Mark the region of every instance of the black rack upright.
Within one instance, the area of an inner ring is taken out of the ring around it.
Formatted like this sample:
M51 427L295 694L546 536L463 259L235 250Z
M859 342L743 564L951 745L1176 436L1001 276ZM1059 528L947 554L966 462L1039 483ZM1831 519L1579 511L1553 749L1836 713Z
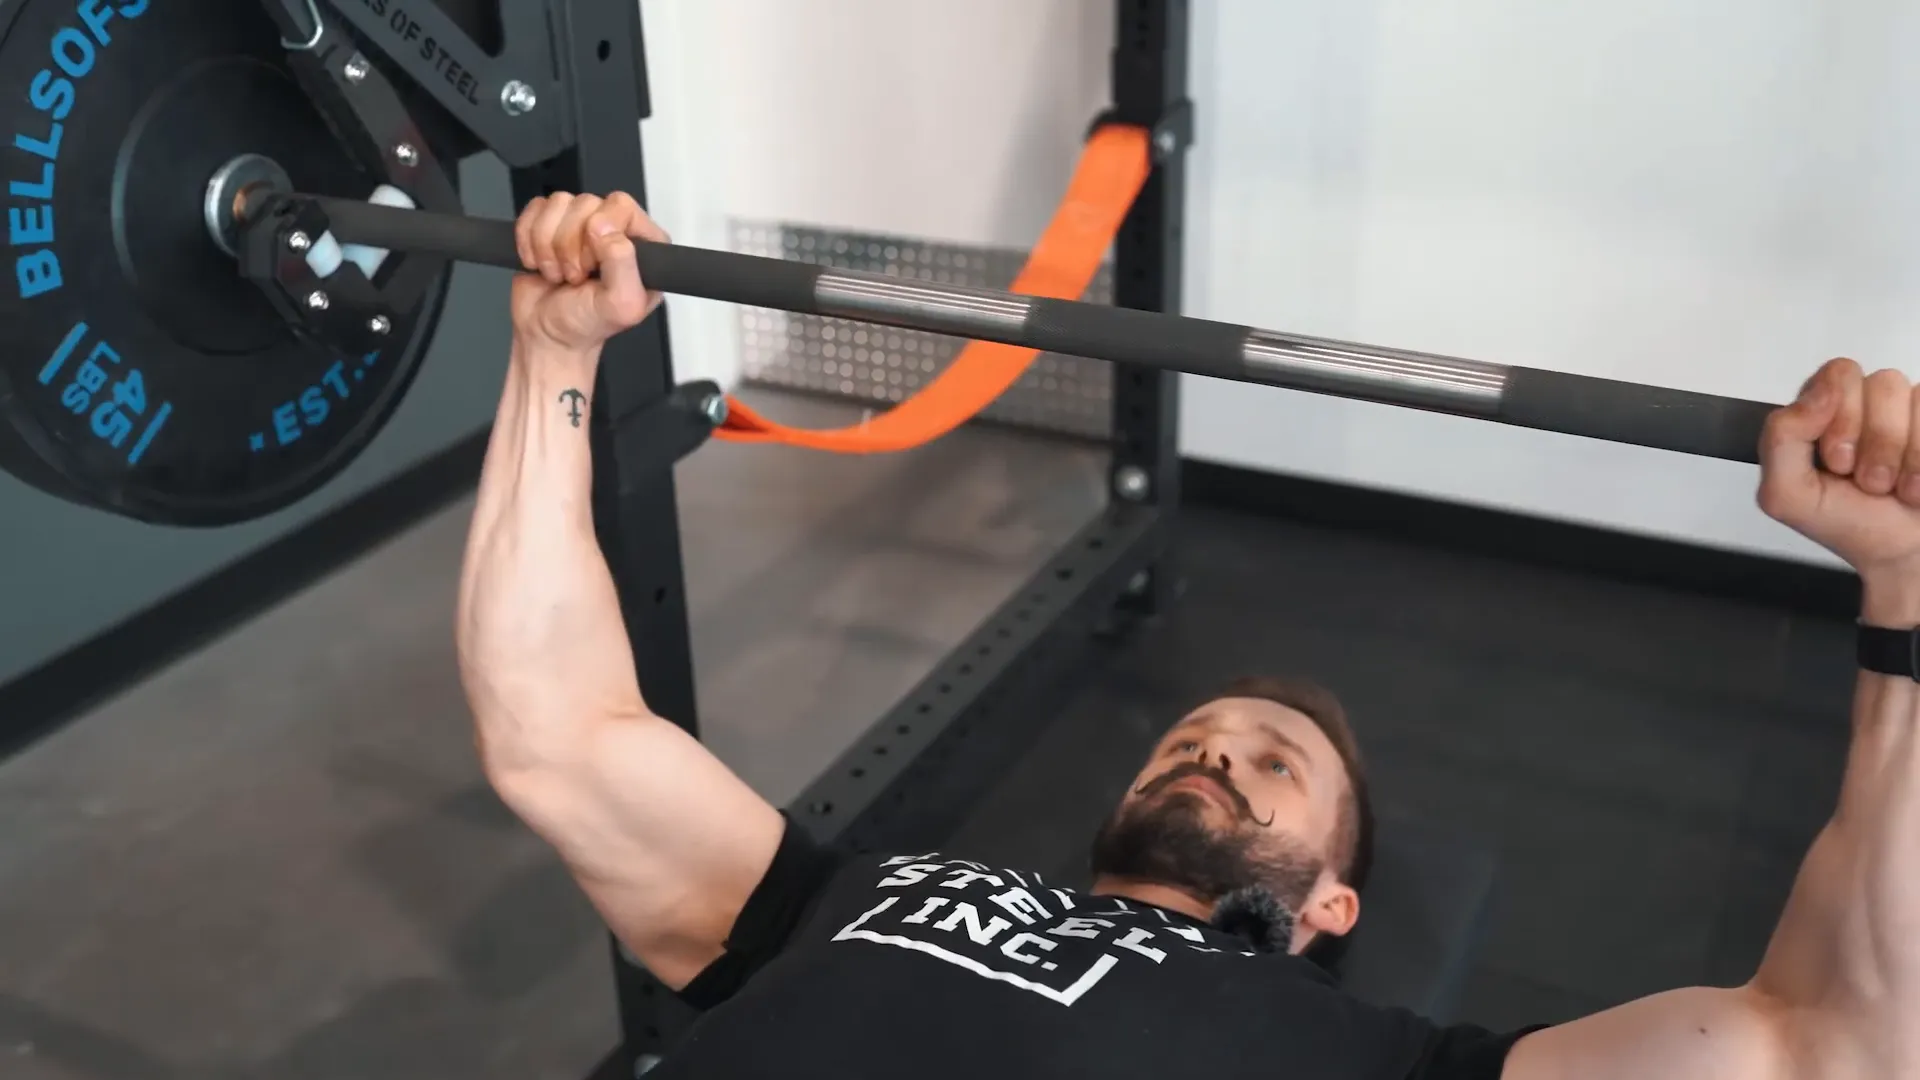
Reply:
M639 680L651 709L697 737L697 706L674 478L632 421L662 402L674 389L667 316L664 307L643 325L608 342L603 354L590 429L594 470L593 509L597 535L614 580ZM651 114L639 4L594 0L555 0L557 45L573 137L569 149L544 164L513 170L516 206L549 191L626 192L648 205L639 123ZM671 1003L658 983L615 942L611 943L622 1041L593 1075L631 1078L642 1055L655 1053L678 1024L659 1014Z
M1155 167L1123 225L1114 252L1114 303L1119 307L1179 313L1182 300L1186 150L1193 140L1194 110L1188 97L1189 13L1187 0L1118 0L1111 69L1112 119L1151 130ZM1178 453L1179 373L1162 369L1116 364L1112 379L1112 450L1109 492L1122 499L1143 502L1169 512L1179 505L1180 462ZM1164 560L1133 588L1130 603L1147 612L1156 611L1171 597L1178 579Z
M1170 520L1178 505L1177 374L1117 365L1113 373L1111 494L1107 506L786 808L791 818L822 840L851 851L921 850L944 841L1071 693L1108 632L1169 599L1176 583L1164 564ZM1192 139L1193 109L1187 98L1188 0L1116 0L1116 35L1111 67L1111 107L1099 117L1150 129L1156 168L1124 223L1114 251L1115 303L1125 307L1172 312L1179 310L1186 149ZM665 1054L693 1019L692 1012L644 973L627 968L621 979L622 1045L595 1078L628 1078L653 1055Z

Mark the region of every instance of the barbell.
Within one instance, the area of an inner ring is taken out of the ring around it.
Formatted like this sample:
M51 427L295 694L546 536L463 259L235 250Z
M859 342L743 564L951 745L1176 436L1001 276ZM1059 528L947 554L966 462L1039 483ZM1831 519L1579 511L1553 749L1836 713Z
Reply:
M1177 315L920 281L717 250L641 241L636 246L642 278L662 292L996 342L1047 351L1434 411L1696 455L1755 463L1762 426L1776 405L1535 368L1521 367L1289 333ZM512 222L316 196L304 198L322 211L340 243L419 253L516 270L521 269Z
M437 324L452 261L520 269L511 222L464 216L454 184L424 136L397 145L375 187L285 68L283 44L267 19L207 20L197 5L135 1L15 2L0 7L0 172L6 177L12 288L0 289L0 468L59 497L143 521L218 526L287 507L338 474L387 422L410 384ZM683 245L638 244L647 284L668 293L852 320L1447 413L1690 454L1752 462L1771 404L1294 334L1167 314L863 273Z

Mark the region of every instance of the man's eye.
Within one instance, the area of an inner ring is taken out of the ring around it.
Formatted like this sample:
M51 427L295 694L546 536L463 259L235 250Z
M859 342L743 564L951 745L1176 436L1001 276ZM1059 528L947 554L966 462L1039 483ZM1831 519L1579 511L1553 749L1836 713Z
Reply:
M1288 765L1283 761L1276 759L1270 763L1269 769L1275 774L1281 776L1286 776L1291 775L1291 771Z
M1197 742L1188 741L1177 744L1176 751L1182 753L1192 753L1199 749Z

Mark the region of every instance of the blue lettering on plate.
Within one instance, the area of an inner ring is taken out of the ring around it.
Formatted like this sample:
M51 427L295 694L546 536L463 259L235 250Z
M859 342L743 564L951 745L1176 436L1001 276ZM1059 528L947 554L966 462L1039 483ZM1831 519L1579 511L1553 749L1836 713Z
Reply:
M78 416L87 416L90 433L117 450L124 448L136 428L145 424L127 456L128 465L137 465L172 413L171 402L150 403L147 382L141 369L126 365L118 352L106 340L96 340L73 370L71 381L60 387L58 399L63 408ZM92 328L81 320L66 334L40 372L38 382L51 388Z
M330 412L330 407L322 387L313 386L306 389L299 398L300 410L306 426L312 428L324 423Z
M149 8L150 0L130 0L116 4L105 0L80 0L74 11L81 26L63 26L50 37L45 50L49 63L29 80L27 97L34 110L44 115L44 121L12 135L8 143L28 160L7 165L9 199L17 202L6 209L6 244L15 250L13 279L19 298L28 299L59 290L64 284L61 260L54 246L56 238L55 206L57 166L63 144L64 124L76 102L79 85L98 67L99 51L115 41L110 28L115 20L135 19Z
M294 403L288 402L276 408L272 414L275 432L280 445L286 445L300 438L300 431Z
M136 443L128 458L129 464L137 464L172 413L171 403L162 403L156 410L151 420Z
M44 385L49 385L71 355L78 343L88 330L88 324L82 321L75 324L55 350L52 356L40 372L39 382Z
M303 389L291 400L274 407L271 413L271 429L276 445L284 446L298 440L304 432L323 426L333 414L335 402L346 400L350 395L350 385L346 378L346 361L336 361L322 373L317 382ZM264 432L255 432L248 435L249 450L256 453L265 449L268 441ZM361 357L359 368L371 367L377 360L380 354L376 351ZM354 381L360 381L363 373L358 368L354 372Z

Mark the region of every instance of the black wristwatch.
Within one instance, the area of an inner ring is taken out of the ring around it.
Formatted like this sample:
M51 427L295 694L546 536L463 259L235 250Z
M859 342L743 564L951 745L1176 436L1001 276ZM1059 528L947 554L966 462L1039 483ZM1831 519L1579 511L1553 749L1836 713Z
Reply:
M1857 628L1857 661L1860 667L1871 672L1920 680L1920 628L1891 629L1861 624Z

